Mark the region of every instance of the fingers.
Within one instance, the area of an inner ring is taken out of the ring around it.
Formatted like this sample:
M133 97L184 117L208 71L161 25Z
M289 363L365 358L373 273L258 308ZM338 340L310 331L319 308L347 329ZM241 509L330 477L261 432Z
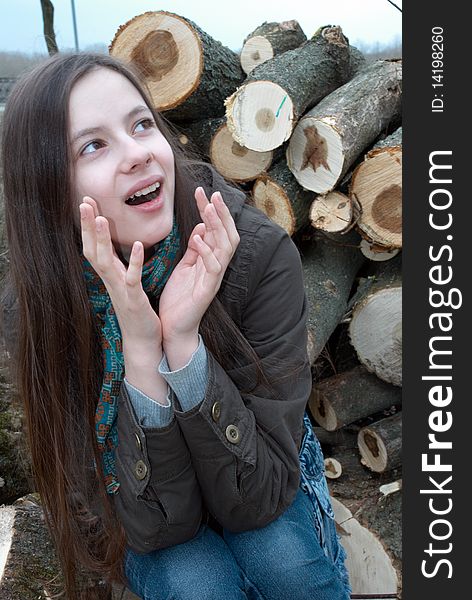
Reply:
M92 207L93 215L95 217L99 216L99 212L98 207L95 200L92 198L88 196L84 196L83 199L83 203Z
M104 217L99 216L95 218L96 244L96 263L99 269L104 271L111 266L114 258L113 253L113 247L110 233L108 220Z
M192 241L195 245L196 249L204 264L207 273L214 275L219 275L223 268L212 249L205 242L199 234L192 236Z
M232 247L235 251L240 241L240 237L238 233L235 225L234 220L229 210L224 201L220 192L216 192L212 197L212 202L215 207L219 217L222 223L225 228Z
M232 215L223 200L220 192L213 193L209 203L203 187L198 187L195 192L195 196L200 214L206 226L207 234L204 241L212 248L218 251L219 256L223 259L222 252L231 258L235 251L239 243L239 236Z
M104 217L99 215L96 202L91 197L84 197L84 201L80 204L79 208L81 217L81 231L84 256L89 260L94 268L103 278L110 275L110 267L113 262L119 264L119 260L112 242L108 220Z
M142 287L141 279L144 256L144 247L141 241L135 241L130 254L128 268L125 275L125 282L127 287L128 297L129 301L137 303L141 299Z

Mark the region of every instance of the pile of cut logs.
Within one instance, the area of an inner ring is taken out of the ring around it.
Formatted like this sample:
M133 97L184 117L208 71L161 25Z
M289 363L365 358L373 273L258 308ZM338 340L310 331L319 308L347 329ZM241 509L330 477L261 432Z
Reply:
M231 51L186 18L162 10L137 16L119 28L109 48L110 54L134 65L144 77L155 106L176 126L182 144L212 163L225 178L243 187L255 205L289 233L300 251L309 306L309 353L313 374L313 388L309 404L314 430L324 450L326 471L342 543L347 551L353 594L401 598L401 444L402 324L401 299L402 196L401 59L395 58L368 63L358 49L352 47L339 26L322 26L308 39L297 22L265 23L248 35L239 54Z

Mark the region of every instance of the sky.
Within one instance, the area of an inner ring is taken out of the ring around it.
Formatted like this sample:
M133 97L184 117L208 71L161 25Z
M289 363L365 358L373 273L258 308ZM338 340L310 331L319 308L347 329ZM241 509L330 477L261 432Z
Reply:
M79 50L95 44L109 44L120 26L135 16L147 11L164 10L189 18L215 39L234 50L239 50L245 37L261 23L297 19L308 38L322 25L340 25L351 44L388 46L401 42L402 13L386 0L238 0L234 2L229 0L75 0L75 6L78 34ZM42 16L40 0L0 0L0 51L20 51L30 53L47 53L42 30ZM53 0L56 38L60 50L75 48L71 0ZM402 8L402 0L395 0L395 4Z

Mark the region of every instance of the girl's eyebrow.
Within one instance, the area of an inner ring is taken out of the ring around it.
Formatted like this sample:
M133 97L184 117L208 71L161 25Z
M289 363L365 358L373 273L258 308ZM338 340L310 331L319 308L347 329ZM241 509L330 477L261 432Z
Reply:
M96 127L86 128L79 131L72 139L73 144L77 142L81 138L98 133L105 129L101 126ZM144 105L139 105L134 108L125 116L125 121L141 113L145 112L149 113L150 111L148 107Z

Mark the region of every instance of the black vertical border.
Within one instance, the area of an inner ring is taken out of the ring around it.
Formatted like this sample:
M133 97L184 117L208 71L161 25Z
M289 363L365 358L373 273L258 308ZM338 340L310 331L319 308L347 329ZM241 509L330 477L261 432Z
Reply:
M463 5L456 2L431 0L424 3L404 2L403 25L404 103L403 124L403 217L404 221L403 302L404 333L403 378L403 599L425 598L429 600L472 597L471 585L466 575L472 572L468 543L472 529L468 508L472 505L470 458L472 435L472 395L468 375L472 374L471 349L467 343L472 333L470 303L466 290L472 263L470 220L472 215L472 198L471 189L472 167L467 146L471 135L469 94L471 61L468 48L470 37ZM452 380L441 384L452 386L452 402L442 409L445 422L448 410L453 418L450 430L435 434L437 439L452 442L452 449L439 451L441 463L452 465L452 472L425 472L422 468L422 453L429 453L429 462L434 461L435 450L428 450L431 414L438 409L429 402L430 387L441 383L421 379L433 372L429 369L430 339L437 335L451 336L452 340L435 346L452 350L452 355L443 355L441 364L452 364L452 370L436 370L435 374L452 375ZM442 185L429 182L430 154L435 151L452 151L452 155L436 161L452 165L452 184ZM433 88L432 32L435 27L443 28L443 88ZM443 289L445 296L453 287L461 292L462 304L459 308L432 308L429 301L429 289ZM452 206L440 214L430 207L430 194L436 188L446 188L453 194ZM449 333L430 328L429 316L436 312L450 312L453 324ZM452 281L442 286L431 284L430 268L439 263L447 274L448 265L452 270ZM453 219L451 229L436 232L428 223L431 211L445 221L449 211ZM421 494L421 489L434 489L430 476L440 485L451 475L453 480L443 486L451 494ZM434 520L447 519L452 527L450 537L440 541L431 537L431 528L436 536L446 536L450 529L445 523L431 526ZM440 260L433 262L428 255L431 246L436 257L440 248L450 244L452 256L445 249ZM444 112L431 112L435 93L444 100ZM451 511L441 516L431 513L429 501L439 510L450 507L449 498L453 501ZM427 578L421 571L425 559L424 569L432 576ZM432 553L425 553L431 543Z

